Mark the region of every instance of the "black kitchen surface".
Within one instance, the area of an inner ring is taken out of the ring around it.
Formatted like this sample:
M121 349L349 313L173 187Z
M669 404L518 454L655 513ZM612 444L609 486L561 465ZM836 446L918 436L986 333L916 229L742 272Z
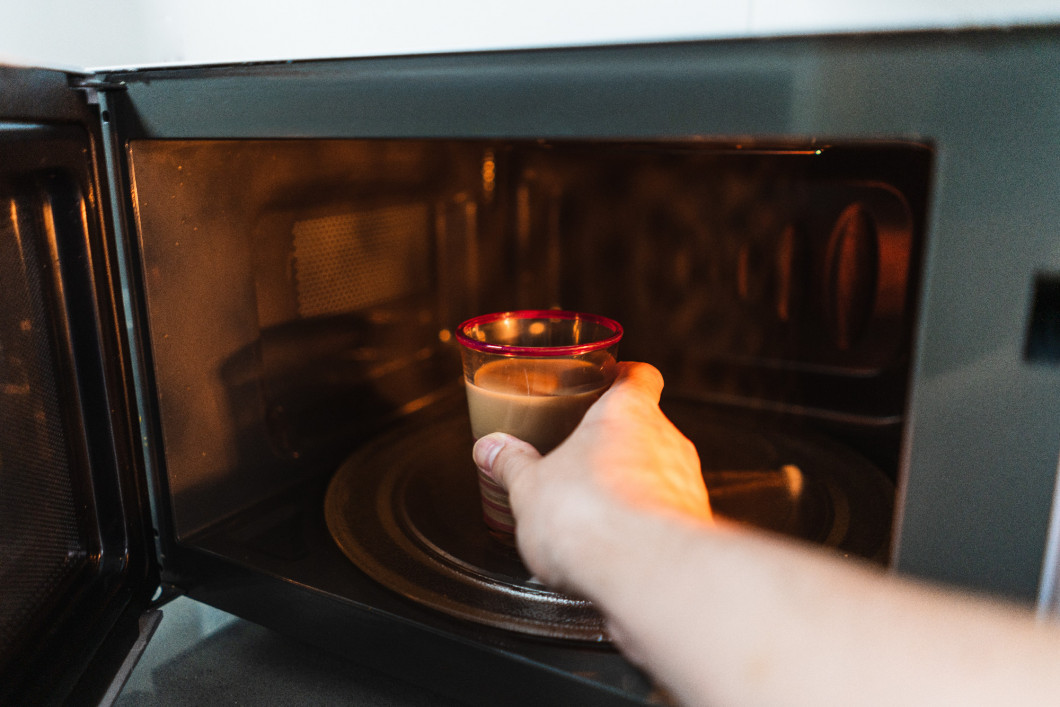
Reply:
M410 707L423 706L457 706L463 704L342 659L334 654L284 637L280 634L183 596L163 606L163 619L115 704L121 707L148 705L198 705L309 704Z

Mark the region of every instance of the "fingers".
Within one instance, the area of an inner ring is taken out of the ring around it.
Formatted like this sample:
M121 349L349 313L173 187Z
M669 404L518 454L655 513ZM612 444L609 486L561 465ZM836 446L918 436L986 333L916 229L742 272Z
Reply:
M494 433L483 437L476 442L473 452L475 464L506 490L510 490L513 478L542 457L529 443L503 433ZM657 407L663 387L662 374L650 364L634 362L620 362L618 366L618 372L615 381L605 395L612 398L629 396L629 402L639 405L638 397Z
M608 393L624 395L632 393L643 395L658 405L664 384L662 375L655 367L647 363L635 362L619 362L617 376Z
M509 489L513 479L526 468L542 457L532 445L507 434L501 433L494 433L478 439L473 449L473 457L476 465L507 490Z

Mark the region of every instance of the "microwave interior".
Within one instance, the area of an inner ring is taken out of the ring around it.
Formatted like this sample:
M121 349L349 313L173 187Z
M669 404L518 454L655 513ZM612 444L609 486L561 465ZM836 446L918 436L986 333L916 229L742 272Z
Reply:
M888 562L932 161L931 146L906 142L777 143L716 141L361 139L141 140L128 144L149 389L158 409L144 422L160 442L149 464L161 524L173 530L159 539L163 565L171 583L215 605L275 624L305 622L305 609L270 601L267 592L235 605L233 586L267 575L325 603L344 605L501 651L512 651L609 689L650 696L652 690L608 645L605 629L586 602L550 592L528 576L512 547L489 536L481 523L455 328L466 318L492 311L559 308L611 316L625 327L619 357L655 364L666 378L662 409L697 446L716 514L884 564ZM194 579L202 562L239 568L238 579L199 586Z

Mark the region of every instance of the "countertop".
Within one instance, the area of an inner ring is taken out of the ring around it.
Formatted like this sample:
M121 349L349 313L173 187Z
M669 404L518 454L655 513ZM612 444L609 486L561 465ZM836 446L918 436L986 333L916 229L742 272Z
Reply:
M182 596L162 606L163 619L114 704L123 707L146 705L300 705L311 704L320 705L455 706L461 703L350 662L320 649L289 639L275 632Z

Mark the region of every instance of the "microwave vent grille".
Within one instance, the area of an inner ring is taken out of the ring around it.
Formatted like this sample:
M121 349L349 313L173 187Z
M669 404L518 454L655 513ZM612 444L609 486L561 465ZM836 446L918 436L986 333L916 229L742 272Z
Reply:
M294 267L299 316L305 318L355 312L412 294L429 285L429 262L430 210L424 203L387 206L302 220L293 223Z

